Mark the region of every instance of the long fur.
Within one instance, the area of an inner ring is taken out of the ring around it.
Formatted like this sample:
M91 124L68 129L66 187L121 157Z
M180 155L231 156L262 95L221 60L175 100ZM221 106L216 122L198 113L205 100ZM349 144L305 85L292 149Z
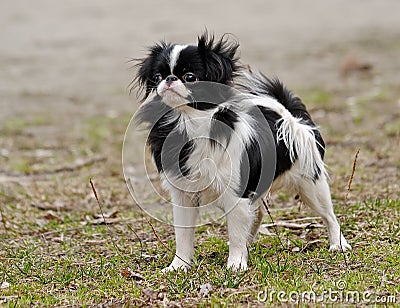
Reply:
M174 206L175 228L177 247L176 256L167 270L179 268L189 269L194 250L193 242L194 238L193 228L197 213L196 207L211 202L216 203L227 215L230 246L228 266L238 270L247 268L247 246L255 236L261 221L260 198L283 186L295 193L299 193L304 202L320 214L327 226L332 250L351 249L342 235L332 206L324 161L325 145L320 133L303 103L277 79L270 79L261 73L244 69L236 55L239 44L223 37L218 40L206 33L198 38L197 45L180 45L161 43L150 48L148 56L139 62L136 80L138 87L144 89L144 99L153 93L154 97L140 107L136 117L137 123L147 123L150 131L147 142L163 182L163 187L170 192ZM237 96L229 91L221 94L220 90L213 92L212 86L207 88L207 95L219 97L212 103L193 99L195 91L190 80L206 81L239 89L243 94ZM191 200L198 200L194 205Z

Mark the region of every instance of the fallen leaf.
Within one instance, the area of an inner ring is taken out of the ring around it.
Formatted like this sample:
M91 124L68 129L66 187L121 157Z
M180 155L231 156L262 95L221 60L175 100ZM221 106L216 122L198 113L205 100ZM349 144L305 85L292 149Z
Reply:
M58 222L63 222L63 220L59 217L55 215L52 211L48 211L43 217L44 218L47 220L54 220Z
M300 250L300 248L296 246L297 247L293 247L292 250L292 252L299 252Z
M122 277L126 278L130 278L132 273L132 270L129 268L125 268L120 271Z
M342 76L346 76L353 72L367 72L372 70L373 69L373 65L365 60L361 60L357 58L353 57L347 57L342 63L340 68L340 72Z
M129 268L125 268L120 271L122 277L129 279L139 280L143 280L144 278L144 276L138 273L134 272Z
M118 210L111 210L113 211L102 213L104 214L100 213L94 214L93 217L98 219L99 218L103 218L104 215L104 218L115 218L117 216L118 212Z

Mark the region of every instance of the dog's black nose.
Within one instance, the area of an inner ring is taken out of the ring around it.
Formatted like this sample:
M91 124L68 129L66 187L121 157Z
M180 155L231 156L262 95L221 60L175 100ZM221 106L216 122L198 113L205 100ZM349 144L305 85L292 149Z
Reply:
M178 80L178 79L177 77L173 75L169 75L168 77L167 75L166 82L168 85L169 85L173 83L173 82Z

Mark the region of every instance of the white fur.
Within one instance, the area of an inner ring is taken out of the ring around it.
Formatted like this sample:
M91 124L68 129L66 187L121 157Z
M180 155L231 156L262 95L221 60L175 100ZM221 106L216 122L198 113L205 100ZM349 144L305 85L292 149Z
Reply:
M320 171L325 173L325 169L323 161L317 147L314 131L313 127L301 123L301 119L296 118L289 114L282 115L280 122L280 126L277 133L277 138L278 142L283 142L289 150L290 159L292 163L295 161L295 151L296 151L300 166L300 169L303 170L303 176L312 179L315 174L315 167L317 167Z
M169 58L169 64L171 72L172 75L175 67L179 57L180 52L188 46L186 45L175 45L171 51Z
M192 259L194 254L194 228L196 220L198 214L198 210L193 202L193 199L186 193L172 187L169 187L172 203L174 204L173 211L175 230L176 251L175 256L171 264L166 268L163 271L175 270L179 268L186 270L190 268ZM167 184L164 181L163 185L165 188Z
M351 246L347 242L340 230L340 226L334 213L331 198L329 186L326 178L324 174L321 174L320 178L314 183L305 179L299 182L299 189L301 200L313 210L321 216L324 223L327 227L330 241L330 251L345 250L351 249Z
M192 168L190 174L186 177L177 177L168 172L165 176L177 189L193 192L197 192L209 189L221 195L227 189L233 191L239 187L240 171L238 167L241 162L241 156L246 144L250 139L251 131L249 124L244 121L240 121L240 129L235 130L228 145L223 144L213 147L210 142L210 132L213 113L217 112L217 108L211 110L203 111L197 110L187 106L180 109L179 121L177 126L180 131L185 131L189 139L194 142L194 149L186 163ZM245 113L242 118L245 118Z
M157 87L157 94L163 97L163 102L173 108L181 106L186 104L187 103L186 98L191 94L189 89L186 88L180 80L174 81L171 85L167 85L166 80L162 80L158 86Z

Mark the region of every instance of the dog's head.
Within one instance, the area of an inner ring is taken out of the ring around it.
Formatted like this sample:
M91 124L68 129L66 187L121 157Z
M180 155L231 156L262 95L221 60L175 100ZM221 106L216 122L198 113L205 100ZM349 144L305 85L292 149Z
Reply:
M164 102L172 107L183 103L190 93L186 86L189 83L193 83L197 81L202 81L215 82L229 85L239 68L238 61L236 54L239 44L235 41L230 41L224 36L216 41L213 35L209 36L207 32L198 38L197 45L183 45L171 44L163 42L150 47L148 56L138 63L138 72L136 78L136 84L144 93L144 100L154 91L160 96Z

